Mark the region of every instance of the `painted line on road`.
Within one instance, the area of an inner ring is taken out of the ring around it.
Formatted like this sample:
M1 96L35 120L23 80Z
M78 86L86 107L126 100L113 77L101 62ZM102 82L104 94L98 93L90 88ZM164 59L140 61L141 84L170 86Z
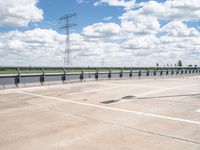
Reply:
M65 99L54 97L42 95L30 93L22 91L16 91L16 93L20 93L29 95L37 97L50 99L55 100L62 101L66 102L80 105L93 107L103 109L117 111L122 112L135 114L149 117L162 119L174 121L187 123L191 124L200 125L200 122L198 121L189 120L180 118L173 117L161 115L154 114L143 112L142 112L131 110L116 108L108 107L100 105L91 104L87 103L79 102L71 100Z
M56 88L58 87L43 86L45 87L29 87L25 88L13 89L4 90L0 91L0 94L9 94L15 92L19 92L23 91L22 92L35 90L40 89ZM120 88L123 86L117 86L113 87L109 87L105 88L95 89L84 91L77 92L65 94L68 95L72 95L86 93L94 92L99 91L108 90L113 89ZM66 88L68 89L72 88L70 87Z
M8 94L19 91L30 91L40 89L44 89L53 88L62 87L60 88L64 87L66 88L65 84L61 85L55 85L53 86L51 85L31 87L24 87L20 88L22 87L15 89L8 89L0 90L0 94ZM142 94L136 95L134 96L141 97L149 95L158 93L163 92L169 90L178 89L176 88L185 87L189 87L194 85L187 85L183 86L177 86L168 88L164 88L148 92ZM98 89L90 90L86 91L82 91L73 93L69 93L66 95L73 95L83 93L88 93L97 91L106 90L124 87L126 88L127 87L132 87L133 85L121 84L120 85L120 86L111 87ZM140 87L151 87L149 86L140 85L140 82L135 82L137 83L134 83L134 87L136 85ZM116 85L118 84L109 83L101 82L103 83L97 82L103 85ZM67 87L67 89L69 89L74 86L69 86L71 87ZM82 83L77 83L80 84Z

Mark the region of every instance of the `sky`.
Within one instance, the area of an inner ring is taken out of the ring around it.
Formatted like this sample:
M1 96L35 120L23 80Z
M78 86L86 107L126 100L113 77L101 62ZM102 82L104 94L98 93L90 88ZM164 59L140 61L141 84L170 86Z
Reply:
M200 66L200 0L156 0L152 1L144 0L5 0L0 0L0 66L63 66L66 36L64 31L60 29L59 18L64 15L72 13L76 13L77 17L71 20L78 25L70 31L71 66L102 66L102 59L103 57L105 67L120 66L118 67L149 66L155 66L158 62L160 66L175 65L178 60L182 60L183 65L186 66L191 64Z

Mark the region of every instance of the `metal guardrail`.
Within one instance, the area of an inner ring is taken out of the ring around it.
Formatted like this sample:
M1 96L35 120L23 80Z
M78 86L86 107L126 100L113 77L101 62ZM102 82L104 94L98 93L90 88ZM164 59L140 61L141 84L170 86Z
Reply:
M38 83L42 84L54 81L62 81L63 83L67 81L74 80L78 80L82 81L85 79L93 79L97 80L99 79L124 78L140 77L144 76L148 77L149 76L167 76L182 75L199 74L200 72L200 68L198 67L128 67L122 67L124 68L117 67L113 67L109 68L101 67L93 68L95 67L81 67L83 68L75 67L69 67L65 68L59 67L0 67L0 70L10 70L8 69L16 70L16 74L0 74L0 86L12 85L16 85L17 86L20 84ZM23 70L29 71L34 70L40 70L41 72L42 73L28 74L20 72ZM47 73L46 71L50 69L54 69L59 70L61 71L58 73Z

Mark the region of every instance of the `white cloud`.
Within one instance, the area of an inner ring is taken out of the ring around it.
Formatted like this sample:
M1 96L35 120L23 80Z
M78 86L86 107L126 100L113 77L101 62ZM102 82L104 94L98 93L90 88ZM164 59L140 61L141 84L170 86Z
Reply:
M124 7L125 10L129 10L133 8L134 8L135 2L135 0L127 0L129 1L125 0L99 0L93 4L96 6L100 6L98 5L106 4L110 6L117 6Z
M64 48L64 41L65 37L50 29L40 29L38 28L36 29L23 32L17 31L13 31L3 34L0 38L1 47L0 48L0 56L1 58L0 63L5 65L9 65L9 63L13 65L17 64L20 65L30 65L28 64L35 65L52 65L57 64L57 65L61 63L58 58L62 58L62 52L64 51L63 46Z
M158 62L161 64L175 64L177 60L181 59L185 65L190 64L196 64L200 65L198 61L200 58L200 34L196 28L187 26L187 20L198 20L198 2L194 0L195 7L184 0L183 3L176 1L169 1L169 0L163 3L152 1L145 3L140 3L141 7L138 9L128 10L120 16L120 24L112 23L95 23L84 28L80 33L72 33L70 37L71 41L72 60L73 66L101 66L101 58L104 57L106 66L154 66ZM24 32L17 31L13 31L6 33L0 33L0 64L5 65L20 65L53 66L62 65L65 45L65 36L53 30L43 29L38 28L33 30L29 30ZM129 1L112 0L108 1L99 1L99 2L114 6L121 6L127 9L127 7L123 4ZM168 20L166 25L159 22L159 19ZM185 11L184 15L181 14Z
M162 27L160 31L162 32L166 32L169 36L178 36L182 37L187 36L195 36L199 35L198 31L194 28L188 28L183 22L179 21L174 21L170 22L164 26Z
M78 4L79 3L83 3L87 1L85 0L76 0Z
M101 58L104 57L106 61L105 65L110 66L153 66L158 62L161 64L174 64L180 58L186 65L191 63L200 65L198 61L200 58L200 42L199 44L200 36L199 32L194 36L189 36L192 29L188 27L183 23L171 22L161 29L168 33L157 38L157 36L150 33L142 36L135 33L130 34L127 32L123 32L122 27L113 23L99 23L86 27L81 34L75 33L71 34L71 42L72 60L73 66L101 66ZM0 34L0 56L1 58L0 63L3 65L18 65L55 66L59 65L62 66L63 62L64 49L65 45L65 36L60 34L55 31L46 29L40 29L36 29L23 32L17 31L13 31L8 33ZM182 33L182 31L176 31L178 34L171 34L169 28L174 25L177 26L177 29L182 28L189 34ZM179 36L184 35L186 36Z
M138 4L142 7L137 11L144 15L149 15L157 17L162 19L171 20L179 20L186 21L195 20L199 20L200 18L200 1L198 0L189 0L191 1L185 0L168 0L163 3L159 3L155 1L151 1Z
M161 19L172 20L179 20L184 21L199 20L200 18L200 1L198 0L189 0L191 1L185 0L167 0L164 2L159 2L151 0L152 1L137 3L136 4L135 0L99 0L93 4L96 6L106 4L110 6L120 6L124 8L126 10L132 10L136 7L140 8L135 10L139 11L137 12L143 15L147 15L157 17Z
M109 16L102 19L105 21L109 21L113 19L113 17L111 16Z
M109 38L111 39L115 37L115 36L119 36L120 32L120 26L114 23L95 23L95 24L88 26L83 29L82 35L86 36L85 37L94 39L96 38L100 38L104 39L103 38L107 39Z
M43 18L43 11L37 7L38 0L1 0L0 3L0 25L4 25L19 26L27 26L29 22L37 22L42 20Z
M123 48L132 50L136 51L136 49L142 50L140 49L145 49L145 50L154 48L155 46L156 37L152 35L147 35L149 36L140 36L136 38L131 38L127 41L126 41L120 45L123 47ZM148 54L147 51L146 54Z
M123 30L130 33L145 34L156 34L158 31L160 27L160 24L157 18L153 16L150 16L142 15L136 11L131 10L126 12L119 17L121 20L121 25Z

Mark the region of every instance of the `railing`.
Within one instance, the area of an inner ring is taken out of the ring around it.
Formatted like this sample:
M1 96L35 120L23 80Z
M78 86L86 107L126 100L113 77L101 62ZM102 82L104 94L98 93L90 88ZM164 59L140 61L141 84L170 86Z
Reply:
M128 67L122 67L124 68L114 67L109 68L103 67L96 67L98 68L90 67L81 67L83 68L75 67L69 67L65 68L59 67L0 67L0 86L4 86L11 85L19 86L19 84L23 84L38 83L42 84L54 81L61 81L64 83L68 81L77 80L82 81L88 79L93 79L97 80L101 79L122 78L143 77L154 76L165 76L190 75L199 74L200 72L200 68L198 67Z

